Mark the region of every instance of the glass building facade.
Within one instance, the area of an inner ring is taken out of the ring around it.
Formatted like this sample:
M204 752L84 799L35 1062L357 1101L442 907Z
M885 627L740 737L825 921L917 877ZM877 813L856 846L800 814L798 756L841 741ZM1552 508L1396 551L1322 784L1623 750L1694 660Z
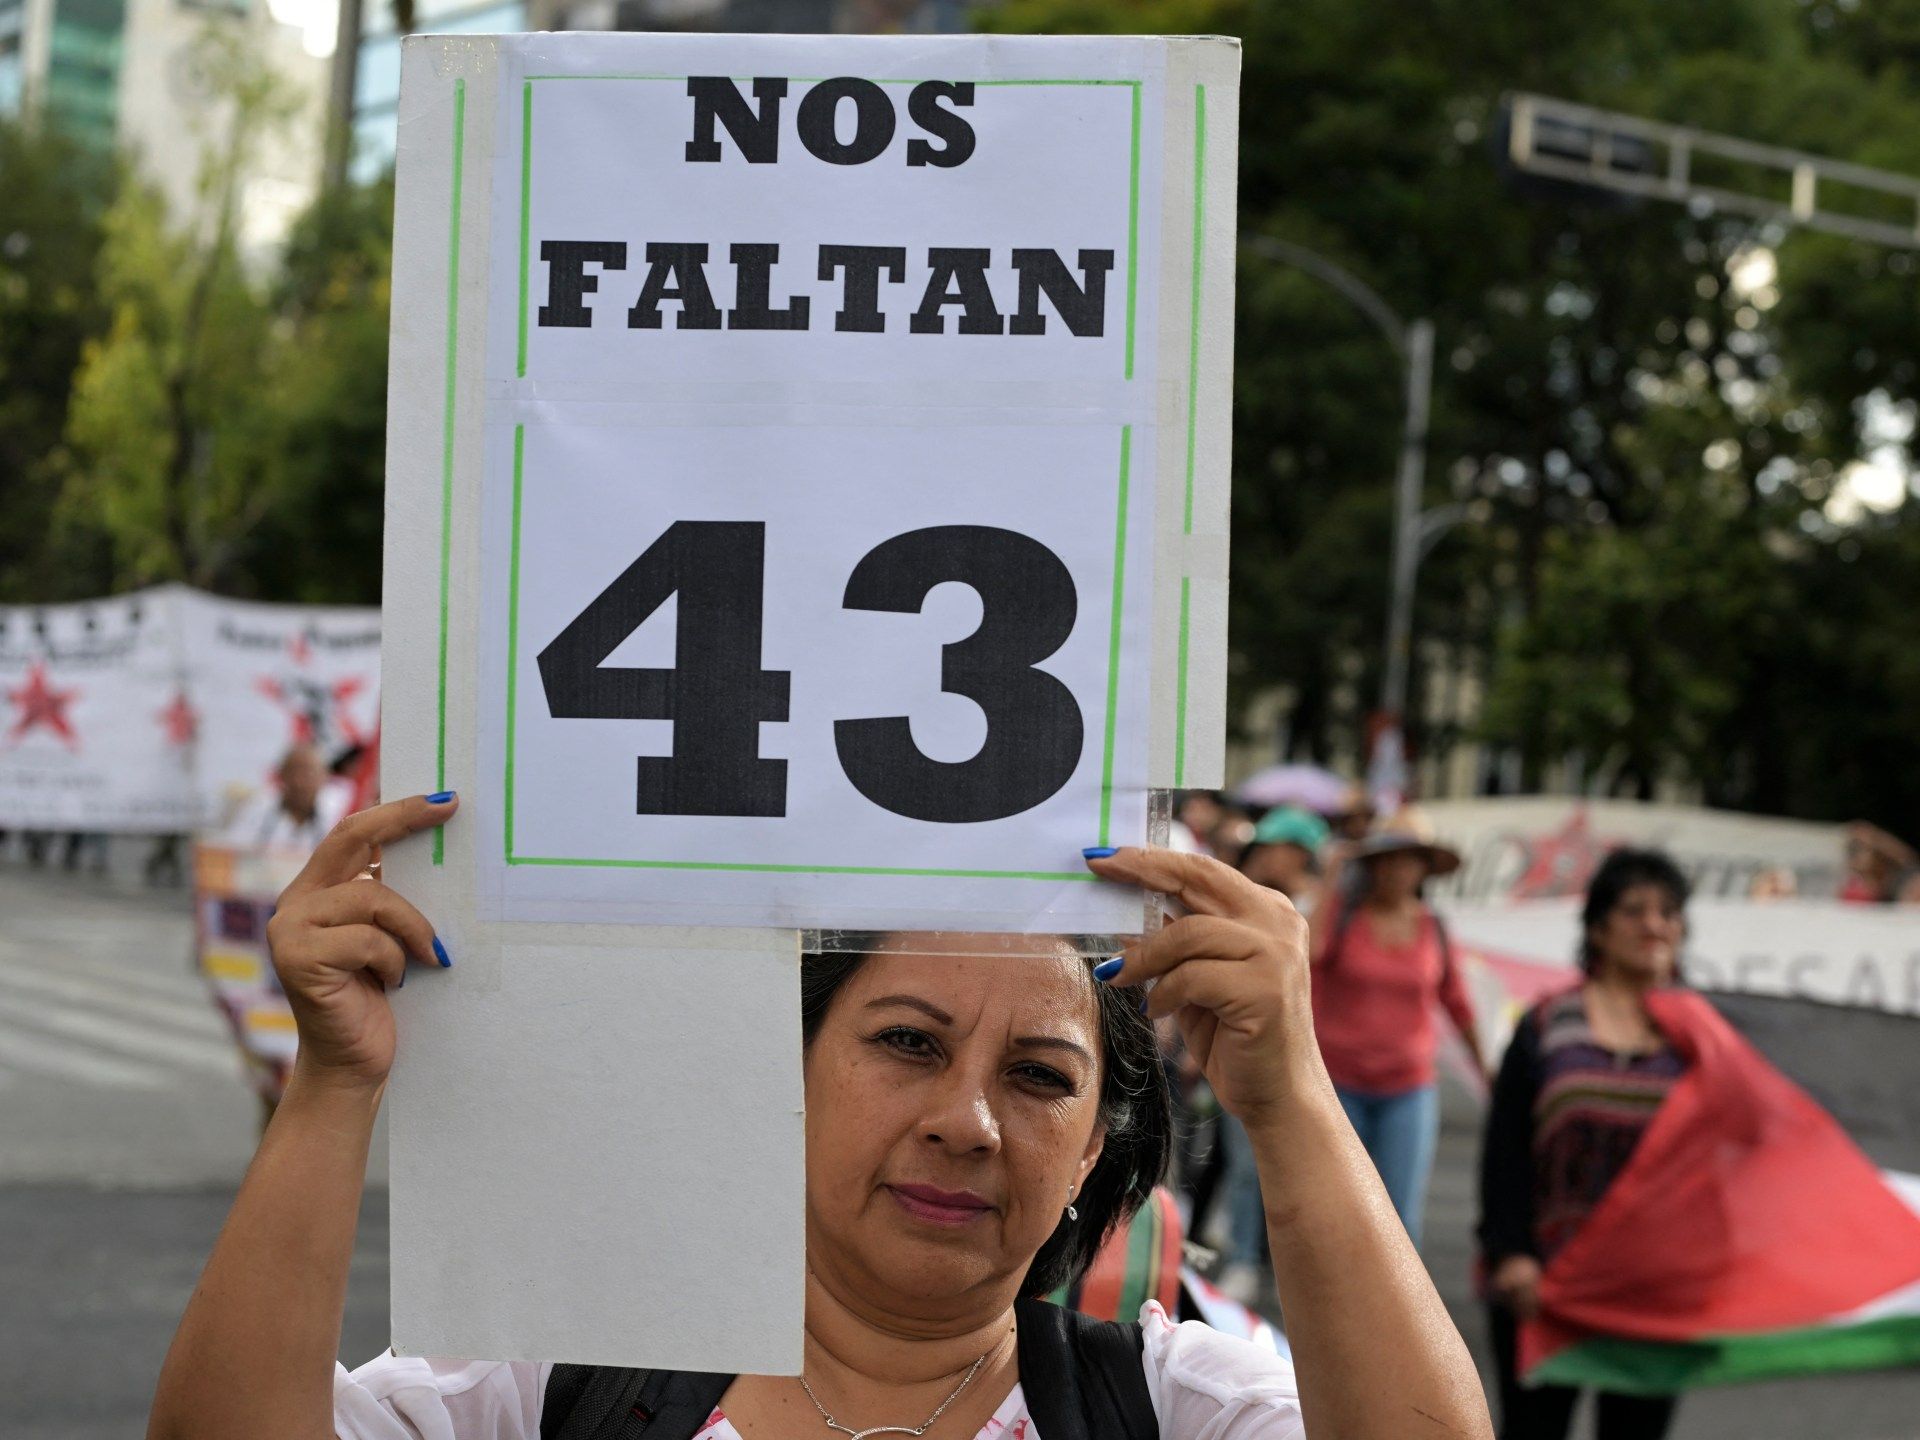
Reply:
M113 147L116 132L118 83L126 18L125 0L55 0L45 81L39 104L48 121L76 138L105 150Z
M24 103L24 52L25 0L0 0L0 119L12 118L19 113Z
M31 99L47 123L84 142L107 150L114 144L117 116L117 95L126 19L125 0L55 0L49 9L30 16L27 0L0 0L0 118L17 116ZM47 24L50 32L44 36L45 73L34 77L29 75L29 23Z
M352 127L353 143L348 174L360 182L375 179L392 167L396 141L402 34L396 27L392 0L367 0L355 65ZM528 4L523 0L418 0L413 6L412 30L419 33L515 33L528 29Z

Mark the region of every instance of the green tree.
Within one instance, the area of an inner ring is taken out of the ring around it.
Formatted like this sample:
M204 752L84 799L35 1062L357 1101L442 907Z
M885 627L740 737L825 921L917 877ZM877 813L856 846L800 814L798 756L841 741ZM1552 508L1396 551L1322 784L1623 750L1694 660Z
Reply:
M85 344L104 330L108 317L92 282L105 215L118 180L112 163L58 135L0 121L0 331L0 491L0 599L15 601L73 598L106 588L108 557L98 535L81 526L55 527L54 514L60 483L58 453L66 427L71 378Z
M1132 0L1013 0L988 17L1005 30L1236 34L1243 38L1240 225L1310 246L1368 281L1404 316L1433 318L1439 339L1428 502L1459 501L1477 518L1445 539L1422 573L1416 628L1422 657L1485 685L1491 701L1470 727L1522 755L1530 783L1570 750L1629 794L1666 777L1695 783L1719 803L1823 814L1833 797L1779 729L1813 703L1788 648L1806 638L1807 587L1824 582L1885 615L1900 597L1890 573L1863 585L1838 557L1851 538L1825 515L1838 477L1861 449L1862 397L1914 395L1920 323L1908 257L1662 203L1625 201L1501 173L1502 94L1529 90L1920 173L1919 4L1873 7L1874 21L1827 0L1596 0L1580 7L1487 6L1467 0ZM1352 745L1377 692L1390 542L1390 479L1400 414L1398 365L1377 332L1316 280L1261 259L1241 263L1236 371L1233 648L1237 689L1289 688L1294 746L1318 757ZM1828 637L1820 663L1864 673L1873 647ZM1878 797L1875 815L1920 802L1919 778ZM1760 259L1778 260L1774 284L1752 280ZM1412 716L1415 742L1446 743ZM1897 551L1901 519L1873 544Z
M277 502L248 538L238 563L269 598L320 603L378 603L380 592L393 190L390 180L341 188L324 194L294 229L274 302L297 365L282 368L262 404L270 419L272 445L264 461L265 485Z
M247 588L239 559L244 539L274 506L271 412L257 402L297 363L239 248L239 217L243 186L255 156L294 115L294 103L269 69L227 27L207 27L195 54L213 97L197 211L177 224L153 189L129 182L107 215L98 266L98 291L112 318L103 337L89 343L73 379L64 497L68 514L94 516L112 538L120 585L179 579L210 588Z

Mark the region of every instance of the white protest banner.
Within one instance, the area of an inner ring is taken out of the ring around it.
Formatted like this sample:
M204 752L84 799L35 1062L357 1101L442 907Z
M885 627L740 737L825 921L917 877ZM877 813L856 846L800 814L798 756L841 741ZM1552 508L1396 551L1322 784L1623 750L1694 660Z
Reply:
M1900 906L1851 904L1827 900L1751 901L1705 897L1688 904L1688 931L1683 960L1688 983L1708 991L1804 1000L1920 1017L1920 911ZM1541 900L1500 905L1448 904L1442 908L1456 940L1509 966L1519 964L1554 972L1562 983L1570 982L1579 939L1579 903L1573 900Z
M1846 904L1829 899L1754 901L1709 896L1690 901L1682 964L1687 983L1709 993L1798 1001L1920 1018L1920 913L1906 907ZM1537 999L1574 984L1578 975L1580 898L1565 897L1493 903L1440 901L1441 910L1475 1004L1483 1054L1499 1056L1523 1010Z
M380 613L370 608L283 605L231 600L178 588L168 596L176 609L185 682L199 717L195 776L204 823L219 824L237 799L272 786L280 759L296 744L314 744L328 763L376 738L379 721Z
M189 829L199 820L199 800L192 779L198 708L182 688L169 589L155 589L110 599L62 605L0 608L0 827L96 831L163 832Z
M800 1160L793 955L799 927L1137 932L1143 900L1086 876L1081 848L1145 840L1149 786L1218 783L1222 736L1237 47L1221 40L546 35L409 41L404 70L396 229L386 600L385 791L458 788L463 810L441 843L393 849L385 871L451 936L464 974L399 996L403 1060L394 1090L395 1335L402 1348L581 1360L580 1343L640 1363L770 1371L798 1366ZM652 1309L578 1257L580 1235L649 1254ZM606 987L587 999L645 1030L623 1036L545 996L559 973ZM701 1207L648 1173L704 1155L715 1166ZM631 1224L688 1226L641 1241L611 1225L598 1185L618 1179ZM759 1037L757 1073L709 1053L714 1032ZM501 1282L501 1269L572 1277L551 1302ZM482 1147L511 1179L478 1194L461 1156ZM476 1093L513 1095L514 1128L463 1109ZM655 1103L593 1112L601 1088Z
M1693 806L1590 799L1574 796L1522 796L1428 802L1423 805L1441 837L1462 852L1462 868L1430 887L1436 897L1470 903L1538 899L1580 894L1607 853L1626 844L1667 850L1687 874L1696 895L1745 898L1757 876L1780 869L1793 873L1799 895L1829 897L1837 892L1843 858L1842 827Z

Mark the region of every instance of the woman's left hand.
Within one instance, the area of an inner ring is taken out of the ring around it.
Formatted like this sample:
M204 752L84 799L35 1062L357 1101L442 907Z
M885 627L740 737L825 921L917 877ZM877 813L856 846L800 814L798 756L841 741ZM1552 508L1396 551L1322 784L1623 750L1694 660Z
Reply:
M1212 858L1160 849L1127 847L1106 858L1089 858L1088 865L1101 878L1168 893L1190 912L1125 949L1122 968L1106 982L1125 987L1153 980L1145 1011L1152 1018L1175 1015L1186 1043L1226 1111L1255 1129L1305 1086L1324 1088L1327 1083L1312 1027L1307 923L1287 898Z

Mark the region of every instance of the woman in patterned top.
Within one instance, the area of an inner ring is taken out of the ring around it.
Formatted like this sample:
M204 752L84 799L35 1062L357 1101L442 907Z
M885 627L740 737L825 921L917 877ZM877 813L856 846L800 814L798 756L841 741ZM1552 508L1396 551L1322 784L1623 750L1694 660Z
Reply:
M1502 1440L1564 1440L1579 1393L1568 1386L1523 1387L1516 1373L1517 1324L1536 1314L1542 1269L1584 1223L1621 1170L1683 1067L1680 1057L1651 1021L1643 999L1650 989L1677 981L1689 885L1671 859L1656 850L1618 850L1608 857L1594 877L1583 909L1582 984L1539 1002L1518 1025L1495 1084L1482 1160L1480 1240L1491 1293L1488 1317L1499 1377ZM1672 1399L1605 1393L1598 1396L1598 1440L1662 1440L1672 1420Z

